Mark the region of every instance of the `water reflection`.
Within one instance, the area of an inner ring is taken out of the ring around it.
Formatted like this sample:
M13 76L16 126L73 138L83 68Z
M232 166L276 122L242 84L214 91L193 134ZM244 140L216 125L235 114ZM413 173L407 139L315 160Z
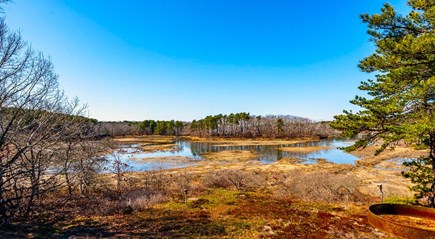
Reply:
M119 150L115 150L114 154L112 154L106 155L106 158L109 164L108 167L110 167L110 164L115 161L115 154L120 154L118 155L120 162L127 163L129 167L129 171L144 171L165 169L180 168L191 166L194 166L200 158L195 159L194 157L184 156L179 155L186 155L181 151L177 154L178 151L170 152L155 152L151 153L145 152L141 150L139 145L121 145Z
M176 142L176 146L173 150L169 150L150 152L146 152L141 149L139 145L123 145L119 150L124 161L128 160L134 171L139 171L155 169L162 169L186 167L194 165L199 161L203 159L203 155L210 152L233 151L243 151L243 150L256 152L259 156L255 159L265 163L272 163L284 158L294 158L301 159L303 164L312 164L317 163L317 159L324 159L330 162L341 164L353 164L358 158L337 148L351 145L352 141L326 140L289 144L275 145L219 145L215 143L199 142L193 142L180 140ZM329 148L311 152L294 152L281 150L282 147L313 147L315 146L326 146Z
M218 152L230 150L244 150L256 152L260 155L257 159L265 163L272 163L284 158L295 158L302 159L306 163L314 163L318 161L315 159L325 159L330 162L342 164L343 163L354 164L354 161L358 158L337 148L351 145L353 143L348 141L328 140L324 140L320 141L315 141L291 144L273 145L227 145L223 146L212 143L192 142L183 141L179 142L183 148L191 148L192 155L199 156L209 152ZM284 151L279 148L286 147L313 147L316 146L326 146L329 148L311 152L300 152Z

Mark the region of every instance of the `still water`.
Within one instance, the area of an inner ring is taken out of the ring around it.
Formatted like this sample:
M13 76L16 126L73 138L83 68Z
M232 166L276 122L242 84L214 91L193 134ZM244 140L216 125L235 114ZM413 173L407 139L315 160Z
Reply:
M230 150L243 150L255 152L259 155L255 160L268 164L276 162L283 158L296 158L302 160L301 164L312 164L317 163L317 159L323 159L338 164L354 164L358 158L337 148L351 145L354 142L335 140L326 140L300 143L290 144L274 145L222 146L215 143L195 142L181 140L176 142L177 147L172 150L149 152L145 152L140 149L140 145L122 145L118 151L123 161L127 161L134 171L141 171L153 169L164 169L185 167L194 165L198 163L203 159L202 155L211 152L218 152ZM312 152L290 152L281 150L282 147L311 147L313 146L328 146L328 148Z

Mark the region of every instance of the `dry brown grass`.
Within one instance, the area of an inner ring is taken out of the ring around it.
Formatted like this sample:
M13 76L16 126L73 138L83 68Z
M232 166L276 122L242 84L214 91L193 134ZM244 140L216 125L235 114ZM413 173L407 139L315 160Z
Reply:
M151 162L160 163L179 164L185 164L197 162L198 161L193 160L193 159L181 156L165 156L167 157L163 157L143 158L138 158L132 157L128 159L131 160L137 163L146 163ZM155 169L159 169L158 167Z
M146 152L165 151L170 151L177 150L177 146L175 143L176 137L172 136L147 135L143 136L139 136L121 137L113 139L114 144L138 144L141 149L142 150Z
M359 166L373 166L381 162L389 159L398 158L417 158L428 154L427 150L416 150L409 147L396 147L393 149L388 149L384 150L381 154L375 156L376 150L380 147L374 146L368 146L366 148L350 152L352 154L358 157L361 157L361 159L357 160L356 163Z
M358 179L361 183L360 187L360 191L366 194L374 196L380 199L380 192L377 186L379 184L383 185L384 198L391 197L411 197L412 195L411 191L407 188L412 185L408 179L404 178L401 174L401 170L393 169L379 169L371 167L357 167L353 173ZM402 169L405 170L405 168Z
M174 151L178 150L178 148L176 144L170 143L166 143L168 144L156 144L158 145L150 144L143 144L140 146L143 151L147 152L164 151Z
M334 147L326 146L313 146L309 147L284 147L278 148L283 151L294 152L300 152L307 153L314 152L322 150L332 149Z
M283 158L274 163L279 165L292 164L299 164L305 161L303 159L295 158Z
M290 196L296 198L310 201L333 202L367 202L370 198L359 191L360 186L360 182L357 177L350 172L344 173L343 172L337 173L327 170L321 170L314 172L304 172L300 170L293 170L285 177L281 181L275 188L275 193L279 196Z
M163 144L172 143L176 140L174 136L168 136L150 135L146 135L144 136L131 136L114 138L113 141L119 143L144 143L159 144Z
M281 160L275 163L269 164L253 161L242 161L221 163L221 161L201 162L199 165L191 167L165 170L161 173L165 175L173 175L173 179L178 177L174 175L187 174L196 179L190 182L194 192L197 188L203 191L207 188L212 187L220 187L230 189L240 188L263 189L275 191L279 195L290 195L307 199L314 197L322 200L336 201L338 195L338 188L334 188L335 184L339 186L344 183L342 190L346 192L348 188L352 192L356 191L374 198L379 201L380 195L376 184L383 183L384 198L393 197L411 197L412 194L407 187L411 185L408 179L401 176L401 170L405 170L402 165L389 161L384 161L374 167L358 166L343 164L322 163L306 165L297 163L297 160L290 160ZM141 173L133 173L134 177L139 179L146 176L146 172ZM343 197L348 197L348 201L357 200L342 193ZM234 182L241 182L238 186L228 180L231 178ZM180 187L173 191L179 193ZM244 185L245 182L253 182L250 184ZM382 167L388 164L390 168ZM167 187L172 187L167 183ZM316 194L322 192L320 196ZM175 181L183 181L178 179ZM303 193L295 193L298 191ZM397 167L392 169L393 166Z
M204 160L200 162L195 166L183 169L174 169L164 171L169 174L175 174L186 171L193 175L210 175L226 170L250 172L257 171L272 175L289 175L295 170L300 174L314 174L320 171L333 173L338 178L342 177L347 180L346 175L351 174L354 180L358 181L357 188L361 193L374 197L379 198L379 191L376 185L382 182L384 189L384 197L408 197L412 196L411 192L407 189L411 182L401 176L401 171L406 169L399 164L388 159L399 157L408 157L417 155L423 153L422 151L414 151L410 149L401 148L397 148L393 151L389 150L378 156L367 156L359 161L356 166L320 162L316 164L300 164L300 160L296 159L282 159L274 163L269 164L265 164L258 161L249 161L256 156L248 151L230 151L218 153L213 153L209 155L209 160ZM369 155L374 152L374 147L364 151L365 155ZM310 178L305 178L308 182ZM273 183L273 179L271 181L267 183ZM232 188L227 186L224 188Z
M240 150L228 150L226 151L214 152L210 152L203 155L204 159L214 161L227 161L232 162L243 161L252 160L258 158L259 156L258 154L252 151Z
M209 174L201 176L202 182L206 188L220 188L242 190L257 190L261 188L265 188L267 185L267 174L264 173L264 171L258 171L234 170L224 170L216 172L210 172Z
M2 235L6 235L10 238L42 237L49 238L250 238L365 238L369 239L380 238L388 239L393 238L372 228L367 221L365 204L343 203L309 202L285 198L271 197L268 193L254 192L244 192L222 189L212 189L195 199L188 201L186 206L183 201L174 201L167 203L160 203L141 211L127 212L110 215L84 215L76 216L71 219L58 221L47 228L43 227L15 228L7 232L1 231Z
M125 174L121 194L114 191L116 187L113 175L107 174L100 176L100 192L95 191L93 195L70 202L70 211L64 211L58 215L68 215L61 218L53 217L46 227L25 226L0 231L0 235L5 235L9 238L41 237L46 238L232 238L391 238L369 226L366 217L367 205L379 201L379 193L376 183L383 183L384 197L409 195L408 186L409 182L400 175L400 165L386 160L392 157L414 155L414 153L400 148L395 151L387 152L380 158L370 158L371 149L364 152L366 157L357 166L336 164L326 162L308 165L299 164L297 159L283 159L271 164L266 164L256 161L249 161L257 155L248 151L229 151L211 155L212 159L203 161L192 167ZM146 137L139 142L134 139L125 139L118 142L136 142L146 144L150 137ZM157 137L151 142L160 142L164 145L171 145L161 137ZM183 199L187 191L187 206Z
M79 205L83 211L51 224L51 229L33 227L25 230L16 230L11 234L0 233L22 237L30 233L36 237L84 238L250 238L390 238L372 228L367 222L366 209L371 198L360 191L362 183L357 173L362 169L349 165L320 164L316 165L304 165L281 162L262 166L243 162L221 164L207 163L194 170L198 167L127 174L122 193L118 195L109 189L105 194L106 198L94 199L82 199ZM184 199L184 189L187 189L188 202L186 206ZM106 179L112 176L106 175Z

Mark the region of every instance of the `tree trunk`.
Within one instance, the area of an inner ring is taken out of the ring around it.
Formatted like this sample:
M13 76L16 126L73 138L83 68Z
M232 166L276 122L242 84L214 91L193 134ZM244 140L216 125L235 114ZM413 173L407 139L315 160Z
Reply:
M84 193L85 189L84 183L85 185L84 178L84 170L83 159L80 159L80 163L79 180L79 196L82 197L84 196L85 192Z
M72 188L71 183L68 172L65 172L64 175L68 191L68 196L72 196L73 191Z
M70 152L72 149L72 147L70 143L69 142L67 150L66 151L64 166L64 175L66 183L68 190L68 195L71 196L73 192L71 183L72 183L69 176L69 172L68 170L69 168L68 163L69 165L70 156Z
M122 178L121 174L120 165L116 166L118 167L117 172L117 189L118 195L120 194L121 190L121 176Z

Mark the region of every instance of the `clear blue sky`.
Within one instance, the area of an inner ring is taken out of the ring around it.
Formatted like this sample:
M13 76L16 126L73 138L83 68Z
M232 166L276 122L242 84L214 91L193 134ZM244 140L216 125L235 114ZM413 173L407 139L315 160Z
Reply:
M16 0L5 7L6 21L10 28L21 30L23 36L34 48L52 57L61 86L69 97L76 96L89 105L89 116L102 120L120 120L167 119L189 120L201 118L207 115L245 111L255 115L276 114L287 114L306 117L318 120L329 120L344 109L355 109L349 102L358 93L359 82L370 77L357 68L358 61L371 53L374 49L366 32L366 27L359 18L359 14L379 12L385 0L356 1L334 0L295 1L273 0L254 1L228 0L157 0L153 1L127 0L120 1L98 0ZM406 0L391 0L391 4L401 11L406 11Z

